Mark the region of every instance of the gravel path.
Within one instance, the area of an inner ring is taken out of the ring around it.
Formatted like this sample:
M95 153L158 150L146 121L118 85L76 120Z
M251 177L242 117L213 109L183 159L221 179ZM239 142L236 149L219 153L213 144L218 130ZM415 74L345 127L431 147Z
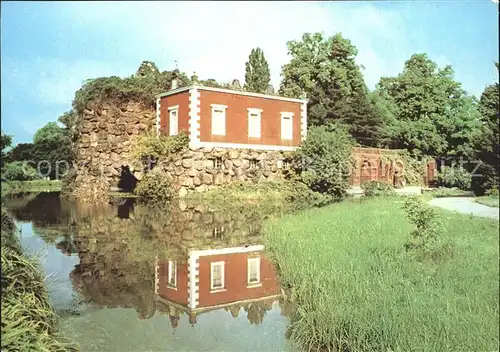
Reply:
M472 198L464 197L448 197L444 198L435 198L429 201L429 205L440 207L444 209L461 213L466 214L470 214L481 217L486 217L495 219L499 219L499 208L491 207L477 203Z

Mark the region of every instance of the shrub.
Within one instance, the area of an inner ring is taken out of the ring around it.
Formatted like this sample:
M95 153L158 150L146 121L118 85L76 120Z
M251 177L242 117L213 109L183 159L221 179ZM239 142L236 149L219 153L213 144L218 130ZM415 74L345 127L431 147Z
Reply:
M446 187L451 188L455 187L464 190L468 190L471 188L472 176L467 170L460 166L443 166L438 172L437 177L438 185L442 187Z
M432 248L437 242L442 231L442 227L440 219L435 209L430 206L416 196L407 197L402 208L406 211L408 220L416 227L410 234L410 238L406 246L407 250L414 251L414 250L424 252Z
M352 137L344 130L339 128L335 129L324 126L317 126L309 128L307 138L296 151L293 157L293 163L300 180L308 186L312 191L321 193L336 198L341 198L345 197L349 186L348 180L352 167L352 155L351 157L353 142Z
M37 170L30 165L22 161L16 161L5 165L2 171L2 176L6 179L12 181L26 181L38 179Z
M393 187L389 184L385 182L381 182L374 180L370 180L372 181L367 181L362 184L361 187L363 189L365 196L384 196L391 195L395 194Z
M499 190L497 185L494 185L493 187L486 191L486 195L490 196L494 196L498 197L499 195Z
M138 183L134 191L141 199L141 200L154 207L163 206L176 195L169 178L167 174L159 167L155 167L144 176Z
M158 135L154 132L139 136L135 143L132 156L144 163L146 163L150 160L158 160L160 159L181 151L188 146L189 138L187 134L183 131L173 136L167 136L162 134Z

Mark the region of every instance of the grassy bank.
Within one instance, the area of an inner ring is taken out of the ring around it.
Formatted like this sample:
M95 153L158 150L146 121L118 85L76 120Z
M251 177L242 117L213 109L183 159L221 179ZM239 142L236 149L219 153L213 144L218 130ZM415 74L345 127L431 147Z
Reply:
M1 350L6 352L11 351L78 351L74 345L64 343L56 335L56 329L57 317L52 308L41 270L32 260L23 254L18 239L15 234L15 224L2 208L1 223L2 229L1 233L2 299L1 303L2 313Z
M61 180L34 180L32 181L1 181L1 189L2 195L15 193L26 192L38 192L61 191Z
M492 207L499 207L500 205L499 197L498 195L496 196L485 196L476 198L475 201L478 203Z
M431 351L486 351L498 349L499 335L498 325L499 309L498 222L440 211L444 226L443 242L447 244L447 250L439 262L419 262L407 256L404 245L412 228L401 208L402 198L370 199L366 198L302 212L270 221L265 229L267 247L288 293L288 302L300 307L291 315L290 338L310 351L318 347L322 350L361 351L408 351L412 350Z

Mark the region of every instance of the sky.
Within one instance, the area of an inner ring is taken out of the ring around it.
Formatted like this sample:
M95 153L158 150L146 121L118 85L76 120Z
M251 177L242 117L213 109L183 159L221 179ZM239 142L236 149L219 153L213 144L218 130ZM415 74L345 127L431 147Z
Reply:
M154 61L161 71L174 69L177 60L179 69L190 75L194 72L202 79L213 78L219 81L230 81L236 78L244 83L245 63L252 48L261 47L270 65L272 85L279 88L281 68L289 59L286 43L291 40L299 40L305 32L323 32L326 37L340 32L358 48L356 62L364 66L363 74L369 88L373 89L381 77L398 75L412 54L424 52L441 67L450 63L455 71L455 77L469 93L479 97L485 86L499 80L494 63L498 58L498 5L491 0L395 1L317 2L194 2L1 2L1 131L14 136L14 143L31 142L35 131L70 109L74 94L86 79L113 75L124 77L133 75L143 60Z

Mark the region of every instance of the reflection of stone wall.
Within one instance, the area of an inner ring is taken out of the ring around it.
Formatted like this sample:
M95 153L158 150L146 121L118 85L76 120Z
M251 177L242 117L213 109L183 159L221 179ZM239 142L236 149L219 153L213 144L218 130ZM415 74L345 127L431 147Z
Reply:
M100 193L106 192L109 186L117 186L120 179L122 166L132 165L129 156L130 150L133 140L141 133L150 131L155 121L155 112L151 109L146 109L137 103L129 103L119 107L111 105L103 105L100 109L92 110L85 110L83 114L79 116L78 139L75 144L76 148L76 159L77 169L75 197L85 199L93 199L92 190L100 187L94 196L98 197Z
M291 152L271 151L266 151L243 149L211 148L193 148L179 155L173 156L161 164L167 172L181 197L192 191L203 192L214 187L236 181L254 181L273 180L282 177L282 161L289 156Z

